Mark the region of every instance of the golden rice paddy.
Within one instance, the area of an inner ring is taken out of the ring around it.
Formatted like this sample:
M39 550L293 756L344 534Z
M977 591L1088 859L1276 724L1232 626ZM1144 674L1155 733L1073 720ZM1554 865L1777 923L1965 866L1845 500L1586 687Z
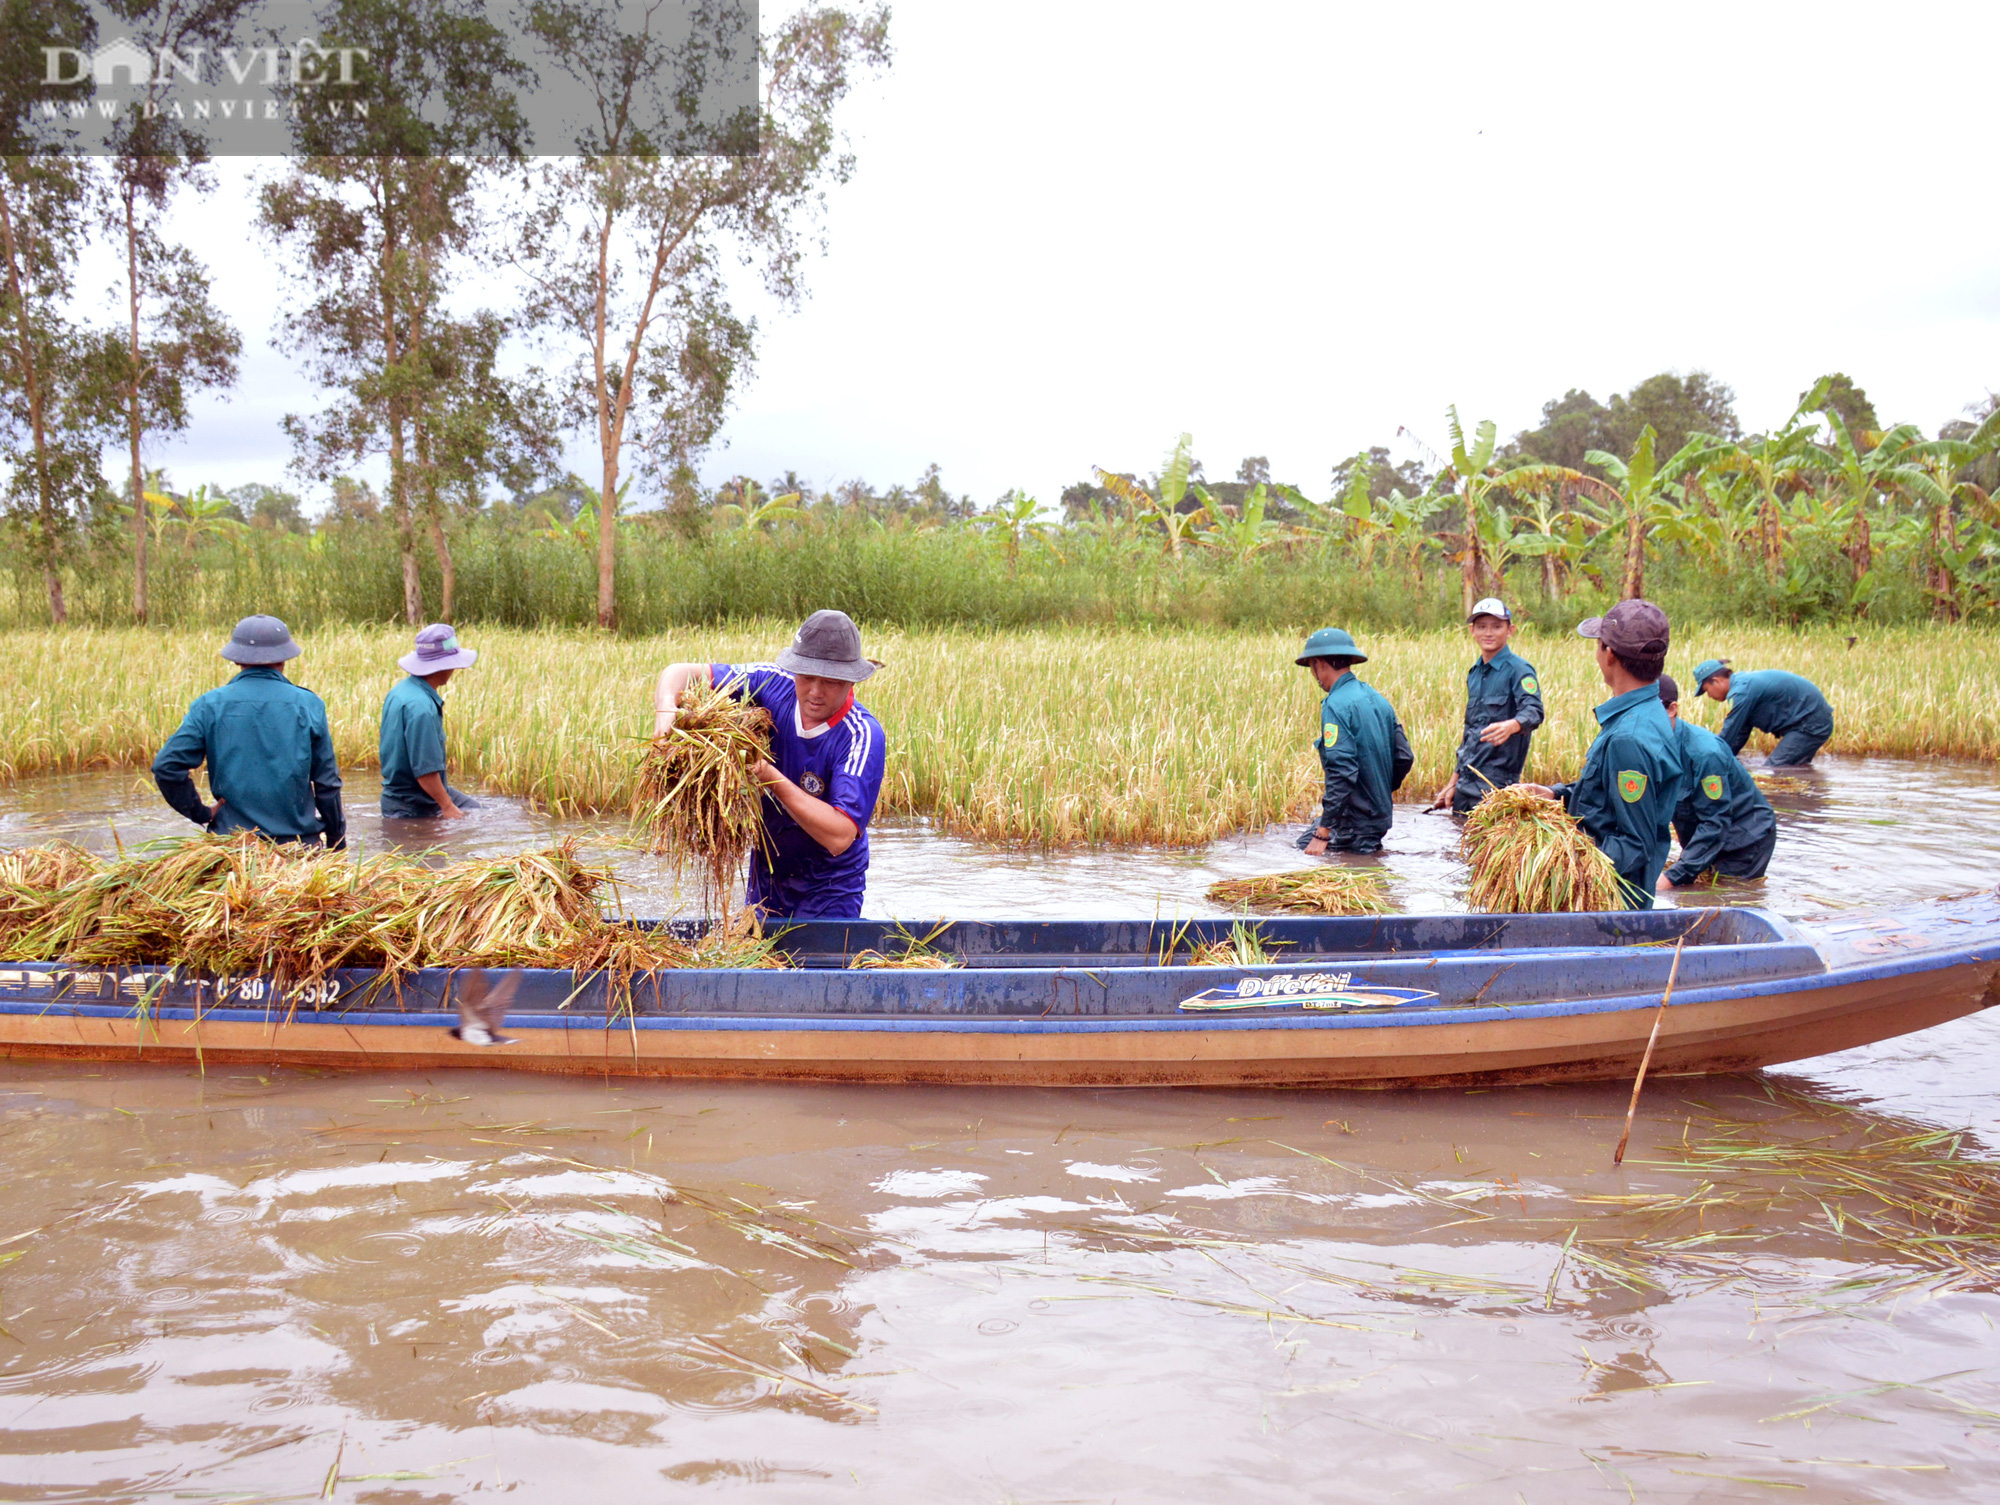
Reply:
M1292 660L1303 635L1213 629L878 632L863 624L869 651L889 663L861 692L887 731L888 763L879 816L926 816L942 830L981 839L1050 845L1125 844L1200 845L1230 832L1303 816L1318 793L1319 767L1310 746L1319 692ZM788 640L796 624L766 622L632 640L564 630L466 629L482 660L447 687L447 738L454 782L527 799L559 813L632 808L658 671L672 660L760 661ZM2000 756L2000 636L1969 628L1861 628L1851 649L1845 632L1679 628L1669 669L1685 680L1696 658L1727 655L1743 668L1788 667L1818 682L1835 707L1834 753ZM70 629L3 634L6 694L0 696L0 777L149 763L195 696L227 680L219 632ZM1450 773L1462 723L1465 672L1475 653L1462 633L1362 633L1363 676L1395 704L1418 758L1402 794L1425 799ZM291 674L326 699L343 768L374 766L380 706L410 640L404 628L345 628L305 634ZM1545 783L1574 772L1596 727L1590 709L1607 697L1582 640L1523 633L1514 648L1537 667L1550 718L1534 740L1526 777ZM1694 719L1719 726L1721 706L1689 700Z

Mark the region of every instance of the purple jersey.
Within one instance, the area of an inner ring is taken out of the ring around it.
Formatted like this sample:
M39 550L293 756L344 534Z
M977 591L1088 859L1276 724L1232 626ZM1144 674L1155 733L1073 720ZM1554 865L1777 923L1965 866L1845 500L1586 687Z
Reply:
M867 829L880 793L885 764L884 736L878 721L854 700L834 720L808 731L800 719L793 676L768 663L736 665L711 664L712 682L768 710L773 720L772 761L791 782L850 817L858 831L855 841L837 857L825 851L768 792L762 799L762 815L772 854L752 853L747 900L777 919L860 918L870 854Z

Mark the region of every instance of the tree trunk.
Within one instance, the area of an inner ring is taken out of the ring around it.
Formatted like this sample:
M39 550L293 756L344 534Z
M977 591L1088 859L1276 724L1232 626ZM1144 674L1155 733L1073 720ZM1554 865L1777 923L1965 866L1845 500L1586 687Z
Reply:
M135 189L128 182L123 197L128 259L129 352L131 363L131 379L128 395L128 429L134 521L134 614L136 623L142 626L148 621L148 543L147 510L141 454L142 426L141 401L141 357L136 255Z
M607 447L604 456L599 503L597 626L608 631L615 625L615 566L618 463L616 453Z
M423 626L424 612L421 581L416 553L414 508L409 492L409 481L403 418L398 413L391 418L390 475L391 511L399 543L405 619L408 625L415 627Z
M1775 496L1767 494L1760 520L1767 576L1775 582L1784 575L1783 534Z
M1932 584L1934 599L1934 617L1941 622L1956 622L1959 617L1955 580L1945 556L1947 548L1956 545L1955 523L1948 506L1936 508L1934 516L1932 545L1933 549Z
M455 566L447 534L441 517L442 505L441 500L433 498L427 507L427 518L432 546L441 573L441 620L450 623L453 619L455 607Z
M1621 590L1621 599L1643 598L1645 590L1645 541L1643 516L1636 507L1628 512L1627 538Z
M1477 529L1476 504L1469 486L1463 497L1463 521L1465 548L1462 558L1462 583L1463 611L1468 614L1475 603L1483 593L1482 587L1487 572L1482 548Z
M45 399L34 360L34 342L9 196L0 186L0 242L4 243L9 287L16 306L19 355L35 451L35 467L41 532L40 545L53 624L66 624L66 607L60 576L56 568L54 503L48 466Z
M1545 599L1552 602L1559 598L1559 588L1556 556L1551 552L1541 555L1541 570Z

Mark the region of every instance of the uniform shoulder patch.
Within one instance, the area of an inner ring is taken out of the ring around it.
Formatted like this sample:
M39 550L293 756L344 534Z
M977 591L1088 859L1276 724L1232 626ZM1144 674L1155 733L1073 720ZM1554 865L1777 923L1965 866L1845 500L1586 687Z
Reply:
M1724 791L1724 782L1721 776L1716 774L1711 774L1703 778L1701 782L1701 788L1704 794L1712 801L1718 801L1722 799Z
M1620 770L1617 776L1618 791L1622 800L1627 803L1635 803L1644 796L1648 782L1647 775L1643 772L1631 770Z
M1339 737L1339 726L1337 722L1328 721L1323 724L1322 739L1323 745L1330 748L1336 745Z
M1520 687L1524 693L1538 695L1540 690L1537 677L1533 675L1528 675L1521 680Z

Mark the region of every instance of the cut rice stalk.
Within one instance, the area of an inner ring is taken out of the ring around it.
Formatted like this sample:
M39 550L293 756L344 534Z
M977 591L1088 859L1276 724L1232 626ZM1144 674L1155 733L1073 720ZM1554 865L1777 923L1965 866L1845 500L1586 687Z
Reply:
M961 968L965 964L959 956L939 949L932 943L949 927L949 922L941 922L922 936L915 936L898 924L893 933L902 944L899 950L887 953L874 949L860 951L851 956L848 964L851 969L877 970L886 969L916 969L937 970Z
M1382 876L1370 870L1329 866L1307 870L1221 881L1208 888L1207 899L1218 904L1238 904L1315 915L1377 915L1391 912Z
M765 710L698 679L691 679L679 697L674 725L649 743L641 759L631 814L653 853L672 856L684 872L692 871L700 901L709 911L726 921L738 877L751 850L765 841L761 809L761 790L751 770L770 755L771 719Z
M1462 839L1462 853L1472 871L1466 899L1473 909L1493 913L1601 912L1626 908L1624 885L1611 862L1559 802L1516 786L1489 792L1468 816Z
M1277 954L1278 950L1289 943L1267 940L1260 925L1246 926L1241 920L1233 923L1228 938L1197 945L1189 958L1189 965L1208 966L1240 966L1269 965L1285 960Z

